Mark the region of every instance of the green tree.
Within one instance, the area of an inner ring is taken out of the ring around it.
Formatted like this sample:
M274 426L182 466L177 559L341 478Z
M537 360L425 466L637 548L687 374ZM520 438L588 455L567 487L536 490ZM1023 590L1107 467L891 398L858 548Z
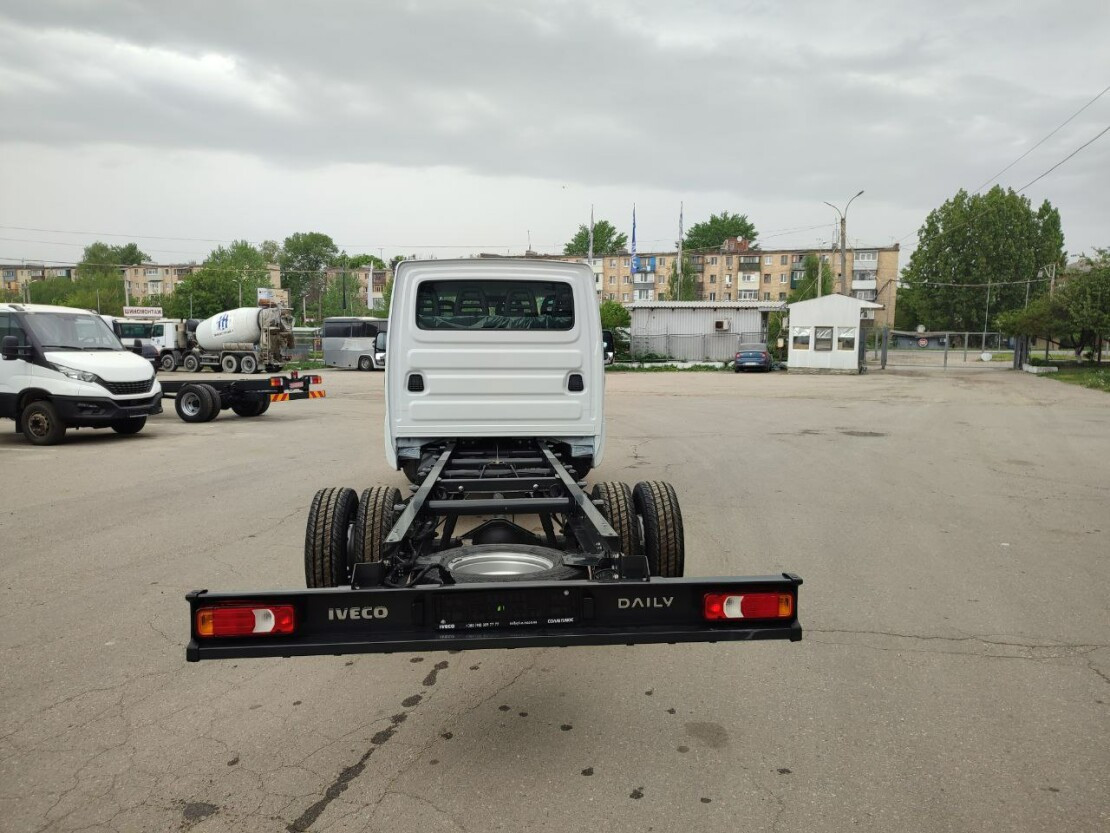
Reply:
M121 267L131 265L137 265L151 260L149 255L141 251L135 243L130 243L120 246L114 246L97 241L85 247L81 261L78 263L76 273L78 278L109 274L119 276Z
M371 254L347 255L343 252L340 256L346 258L345 264L353 268L359 268L371 266L375 269L386 269L386 263L380 258Z
M900 305L906 297L928 330L975 330L984 327L989 293L989 313L992 318L1005 311L1024 307L1028 299L1044 292L1045 282L1023 283L1041 278L1046 268L1065 264L1059 213L1046 201L1034 212L1028 199L1013 191L996 186L986 193L971 195L962 190L928 215L918 234L918 245L902 275L905 286L899 297Z
M689 228L684 239L684 246L690 249L719 248L726 239L737 237L754 243L759 234L746 215L732 213L724 211L719 215L711 214L709 220L696 223Z
M1060 293L1071 327L1077 355L1087 348L1093 348L1101 364L1102 345L1110 336L1110 249L1099 249L1088 271L1069 276Z
M163 299L163 310L171 317L185 317L206 318L222 311L239 307L241 297L243 306L255 306L258 288L271 286L266 258L261 250L244 240L236 240L226 247L221 246L211 252L201 267L178 283L172 295Z
M619 233L614 225L605 219L594 222L594 241L593 252L597 256L621 252L627 249L627 234ZM589 252L590 231L588 225L582 224L570 241L564 247L564 255L586 257Z
M394 279L391 272L383 289L383 296L381 302L381 310L375 307L376 311L384 311L388 315L391 311L391 304L394 285Z
M666 298L661 297L660 300L681 301L692 301L697 299L697 289L696 274L688 258L683 256L680 277L677 258L672 258Z
M295 308L302 307L302 300L314 303L318 302L325 288L325 269L334 262L339 253L338 248L330 236L316 232L294 233L285 239L278 260L281 270L282 284L289 292L290 304Z
M258 247L267 264L278 264L281 253L281 245L275 241L271 240L264 240Z
M631 323L631 316L629 311L619 302L612 300L605 300L600 305L600 315L602 328L612 330L629 327Z

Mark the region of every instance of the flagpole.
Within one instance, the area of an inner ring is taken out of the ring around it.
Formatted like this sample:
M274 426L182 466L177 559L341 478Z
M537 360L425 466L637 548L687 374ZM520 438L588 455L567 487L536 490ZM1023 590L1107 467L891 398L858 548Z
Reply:
M678 253L676 271L675 294L679 296L683 295L682 288L684 279L683 270L683 239L684 235L683 224L683 202L680 201L679 229L678 244ZM670 299L674 301L681 300L681 297Z

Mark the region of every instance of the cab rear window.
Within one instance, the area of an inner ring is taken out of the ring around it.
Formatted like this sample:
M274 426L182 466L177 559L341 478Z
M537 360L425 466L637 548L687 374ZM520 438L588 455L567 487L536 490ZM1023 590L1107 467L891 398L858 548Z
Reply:
M421 330L533 330L570 330L574 327L575 315L571 285L563 282L519 280L444 280L440 281L425 281L419 285L417 294L416 323Z

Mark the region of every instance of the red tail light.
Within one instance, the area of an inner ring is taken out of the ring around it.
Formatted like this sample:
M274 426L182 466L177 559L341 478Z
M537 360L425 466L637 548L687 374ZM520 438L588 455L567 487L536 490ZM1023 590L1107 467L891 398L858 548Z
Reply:
M196 632L199 637L226 637L292 634L295 629L295 617L294 608L290 605L227 605L223 606L200 608L196 614Z
M735 358L738 359L740 359L742 355L742 354L738 352L738 353L735 354Z
M782 593L765 593L712 593L704 595L704 619L711 621L741 619L757 619L792 618L794 611L794 600L792 594Z
M317 385L322 383L322 376L314 375L309 378L311 384Z
M270 383L272 387L281 387L283 383L282 377L270 377Z

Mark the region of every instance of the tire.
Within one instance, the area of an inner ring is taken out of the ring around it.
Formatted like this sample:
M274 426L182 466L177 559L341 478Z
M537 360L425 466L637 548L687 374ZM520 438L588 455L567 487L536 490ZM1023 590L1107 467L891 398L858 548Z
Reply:
M269 397L264 398L258 397L244 401L231 403L231 408L234 413L241 417L256 417L261 415L268 409L269 403Z
M182 362L182 365L185 371L192 373L199 372L201 368L199 357L191 353L185 356Z
M347 557L349 528L357 512L358 498L353 489L342 487L321 489L316 494L311 505L306 530L304 553L306 584L309 588L336 587L349 581L350 574Z
M44 400L38 400L31 403L24 408L20 417L20 422L24 436L30 443L42 446L59 444L64 436L67 426L58 416L55 408L51 402Z
M352 570L355 563L382 561L386 538L395 522L397 515L395 508L403 500L400 491L393 487L373 487L363 491L359 502L354 524L354 532L348 557L348 568Z
M563 553L557 550L530 545L519 545L487 544L458 547L433 556L426 562L430 564L438 563L449 573L451 564L472 556L480 556L485 552L503 551L507 549L520 554L539 556L552 562L553 566L549 569L516 575L508 574L494 576L484 575L475 576L451 572L456 583L463 584L492 582L499 583L507 583L531 581L555 581L575 579L583 577L585 572L582 568L572 567L563 563Z
M133 435L142 431L146 423L146 416L141 417L124 419L117 420L111 423L112 430L121 435Z
M198 423L206 421L209 407L209 398L204 386L196 384L185 384L177 393L174 399L175 410L180 419L188 423Z
M633 490L633 503L642 523L644 551L648 561L651 575L666 577L681 577L684 573L684 533L682 516L677 497L671 484L661 481L650 481L637 483Z
M239 358L231 353L222 355L220 363L221 370L226 373L236 373L239 368Z
M242 373L247 374L255 374L258 370L258 362L255 356L247 354L249 355L243 355L240 361L240 368Z
M358 361L358 370L363 371L373 371L373 361L371 357L367 356L361 356Z
M601 513L617 533L620 539L620 548L622 553L631 555L641 552L639 522L634 509L632 489L624 482L603 482L595 485L590 495L593 500L602 500Z
M172 371L176 369L177 365L176 359L172 353L166 352L160 357L159 364L162 371Z
M222 408L222 399L219 391L211 385L207 384L202 384L198 386L203 389L207 395L210 403L206 418L202 421L206 422L214 420L219 414Z

